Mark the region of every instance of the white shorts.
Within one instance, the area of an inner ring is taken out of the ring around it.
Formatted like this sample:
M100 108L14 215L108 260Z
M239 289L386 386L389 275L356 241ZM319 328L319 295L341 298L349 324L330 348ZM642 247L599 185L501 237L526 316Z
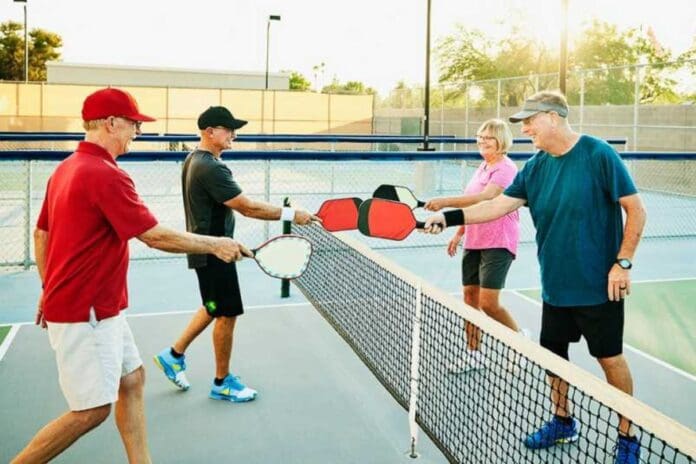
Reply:
M48 333L51 346L55 350L60 385L71 411L80 411L117 402L120 378L132 372L142 365L142 361L129 326L122 314L96 322L93 309L90 313L90 322L78 323L48 323Z

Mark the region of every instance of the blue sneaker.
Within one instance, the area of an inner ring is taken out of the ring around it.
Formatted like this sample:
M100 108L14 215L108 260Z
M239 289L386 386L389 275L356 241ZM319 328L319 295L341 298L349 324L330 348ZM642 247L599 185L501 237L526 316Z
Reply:
M614 449L615 453L615 464L638 464L640 461L641 448L639 440L633 440L623 436L619 435L617 442Z
M178 359L171 355L170 348L166 348L154 357L154 361L172 383L182 390L185 391L190 388L190 384L185 375L186 366L185 361L185 355Z
M527 448L536 449L548 448L557 444L574 442L579 438L578 427L578 423L574 418L570 424L566 424L554 416L554 418L546 423L535 432L527 436L524 443Z
M231 374L228 374L223 381L222 385L218 386L213 383L210 394L210 398L220 400L224 400L234 402L245 402L254 400L257 395L257 391L247 387L240 382L239 378Z

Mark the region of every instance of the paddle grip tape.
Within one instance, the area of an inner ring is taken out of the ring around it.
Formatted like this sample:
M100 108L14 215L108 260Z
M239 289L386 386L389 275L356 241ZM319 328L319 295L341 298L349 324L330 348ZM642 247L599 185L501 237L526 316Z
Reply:
M283 207L282 209L281 216L280 220L285 221L293 221L295 216L295 209L288 207Z
M456 209L454 210L448 211L443 214L446 223L446 227L462 225L466 224L465 223L465 219L463 211L460 209Z

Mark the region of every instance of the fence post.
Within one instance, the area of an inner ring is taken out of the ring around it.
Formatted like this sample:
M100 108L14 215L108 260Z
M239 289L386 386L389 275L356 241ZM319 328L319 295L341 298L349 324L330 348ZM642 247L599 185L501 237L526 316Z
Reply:
M640 93L640 86L642 66L637 64L635 68L634 101L633 122L633 150L636 151L638 150L638 131L639 115Z
M32 265L31 254L31 212L32 190L32 160L26 160L26 178L27 182L25 192L25 234L24 261L23 266L26 271Z
M501 101L501 91L502 83L501 79L497 79L497 88L496 109L496 118L500 118L501 108L500 99Z
M271 167L271 160L264 160L264 199L266 203L270 203L270 199ZM269 227L269 221L264 221L264 235L266 241L270 238Z
M281 279L281 298L288 298L290 295L290 279ZM284 221L282 226L283 230L283 234L290 234L292 231L292 225L291 221ZM283 207L290 207L290 201L288 196L283 199Z
M585 86L585 75L584 71L580 71L580 113L579 130L582 134L583 131L584 117L584 108Z

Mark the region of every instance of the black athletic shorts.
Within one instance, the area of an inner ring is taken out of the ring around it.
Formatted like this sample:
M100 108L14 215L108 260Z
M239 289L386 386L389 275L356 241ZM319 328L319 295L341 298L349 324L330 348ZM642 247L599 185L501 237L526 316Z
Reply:
M476 285L483 288L494 289L501 289L504 287L507 274L512 262L515 257L510 251L504 248L492 248L494 249L472 250L465 249L462 261L462 283L464 286L471 285Z
M568 343L580 341L581 335L585 337L591 355L597 358L605 358L622 354L624 319L624 300L610 301L597 305L589 306L559 307L543 302L542 325L540 339L540 344L546 348L563 357L568 358Z
M203 267L195 269L198 277L199 287L202 303L211 317L231 317L240 315L244 312L237 272L235 263L226 263L212 256L208 256L207 265Z

